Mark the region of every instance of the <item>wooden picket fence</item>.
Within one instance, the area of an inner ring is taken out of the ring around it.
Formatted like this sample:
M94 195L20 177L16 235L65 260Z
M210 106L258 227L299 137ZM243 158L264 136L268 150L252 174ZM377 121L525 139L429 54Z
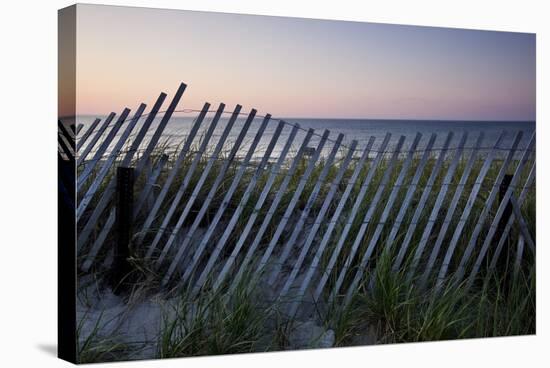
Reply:
M434 149L437 134L430 134L423 149L418 148L423 137L418 133L410 143L402 135L392 146L390 133L381 139L372 138L360 149L357 140L344 146L342 133L333 139L327 129L322 133L251 111L239 126L235 123L242 114L239 104L232 110L224 127L220 126L225 104L213 111L205 104L171 159L157 150L187 85L181 84L166 111L160 112L167 94L162 93L149 113L145 114L146 104L141 104L131 118L127 108L117 117L113 112L102 122L98 118L81 134L62 131L77 136L75 148L60 139L60 152L64 160L74 160L77 166L77 246L80 273L112 266L117 243L113 239L116 228L117 167L133 167L135 180L130 248L161 275L163 285L190 286L195 293L203 289L234 288L243 278L261 275L278 298L297 297L296 307L306 298L333 300L342 296L347 303L356 290L367 282L381 256L390 253L394 272L406 270L408 277L437 291L449 274L471 286L479 276L496 269L502 252L510 246L511 233L517 234L514 264L520 265L524 256L524 244L535 254L533 227L521 211L530 191L535 191L535 134L528 138L527 147L519 149L522 132L513 135L510 146L504 146L505 131L491 148L484 147L484 134L448 133L441 148ZM263 139L269 140L260 157L256 157ZM473 146L465 145L469 134L477 137ZM214 132L221 128L222 132L214 144ZM252 133L250 127L259 120L259 127ZM275 130L267 137L266 128L274 126ZM227 140L232 132L235 140Z

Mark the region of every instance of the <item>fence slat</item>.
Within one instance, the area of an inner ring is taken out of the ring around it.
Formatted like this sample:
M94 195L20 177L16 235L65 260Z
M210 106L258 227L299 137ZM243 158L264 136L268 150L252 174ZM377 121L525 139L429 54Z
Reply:
M82 230L78 235L77 246L79 251L87 241L93 229L97 224L97 222L109 204L115 191L116 183L113 177L111 179L104 191L102 196ZM149 128L164 101L166 94L161 93L152 109L136 137L133 141L130 149L126 154L121 164L121 166L129 167L134 155L137 151Z
M273 251L290 218L306 184L308 181L315 167L315 165L327 140L330 133L328 130L325 130L317 147L314 153L309 160L305 171L301 178L287 207L277 227L275 232L271 238L269 244L256 268L255 274L259 276L262 272L272 254ZM266 228L274 213L268 213L264 222L266 224ZM264 233L258 233L256 238L259 242Z
M246 155L233 179L233 180L224 197L221 205L212 222L191 259L191 263L187 265L180 282L183 283L187 281L194 270L202 254L207 247L207 243L231 198L239 183L257 146L258 145L270 119L270 114L264 118ZM206 199L190 230L188 232L183 242L180 246L181 254L183 254L186 247L190 244L195 231L197 230L224 177L240 147L241 144L256 114L256 110L253 109L250 113L228 157L211 187ZM175 271L178 262L175 257L173 263ZM170 269L166 278L168 280L171 274Z
M301 268L307 254L314 240L326 214L330 206L338 188L343 177L352 159L356 149L357 141L353 140L349 148L346 156L330 186L329 192L325 198L321 208L315 219L312 227L302 247L299 255L295 262L291 272L284 285L279 295L283 297L288 293L298 274L298 273Z
M84 146L84 145L88 139L97 127L101 120L102 119L96 118L92 123L90 126L82 136L78 139L77 140L77 150L78 152L78 148Z
M521 209L513 193L510 198L512 205L513 212L518 222L520 230L521 235L527 243L530 249L534 255L535 251L535 244L533 238L529 232L527 224L521 212Z
M294 226L291 236L284 247L269 277L268 282L272 286L275 282L275 280L288 257L295 243L299 236L313 206L317 199L321 186L329 173L337 153L340 148L344 136L343 134L339 134L336 141L333 145L332 149L317 180L315 186L311 192L304 208L301 212L300 217L296 224Z
M385 207L378 221L377 225L359 265L353 280L348 290L346 297L346 304L350 300L353 292L357 287L367 267L375 247L378 241L394 203L400 191L413 159L415 151L422 136L420 133L417 133L406 158L400 170L399 176L395 182L388 198L387 198ZM369 224L371 220L369 219Z
M429 259L421 278L419 282L420 287L424 287L438 255L443 241L449 226L455 213L456 208L464 190L466 184L477 158L478 151L484 139L484 132L480 133L461 177L450 204L447 209L446 215L439 232L435 243L430 254ZM411 266L409 272L409 279L412 278L424 250L419 247L416 252ZM504 134L501 134L497 141L496 145L498 145Z
M454 135L454 132L449 132L447 138L438 158L433 168L429 178L425 186L422 194L419 200L412 218L396 258L392 266L392 271L397 272L400 268L407 253L407 251L423 212L426 208L426 204L433 189L435 181L437 178L444 164L446 155L448 151L450 143ZM467 138L467 133L464 133L459 143L454 160L458 161L460 157L460 153L463 148ZM442 187L440 190L444 190Z
M323 254L334 229L341 215L347 201L354 187L357 183L357 180L364 167L375 140L375 137L371 136L358 162L342 196L335 211L328 224L328 226L325 232L317 250L308 268L297 295L302 297L305 296L306 291L320 262L322 254ZM294 315L299 304L301 303L302 299L300 299L295 301L291 307L289 315Z
M61 130L61 136L65 138L72 155L75 155L76 148L76 144L75 140L74 133L68 131L64 123L59 120L58 121L58 129Z
M517 167L507 190L500 204L494 217L474 265L467 283L467 288L473 284L475 278L495 234L502 217L509 202L512 202L512 208L515 216L519 223L522 235L534 249L534 245L528 232L526 224L522 222L523 218L518 208L517 203L512 195L516 185L521 175L522 170L531 154L531 150L535 142L535 134L533 134L526 149L523 153L522 157ZM467 248L460 263L457 275L460 281L463 276L467 266L466 264L473 251L473 245ZM484 222L479 220L478 226ZM506 171L502 174L505 175ZM472 243L475 245L475 241Z
M78 156L77 163L79 166L84 162L86 158L98 141L103 134L114 118L116 114L113 112L111 112L106 119L99 129L93 137L82 153Z
M146 218L143 225L141 227L135 240L135 246L138 247L142 244L144 238L147 232L150 228L172 184L178 173L179 168L188 154L194 139L210 107L210 103L205 103L194 123L176 160L160 192ZM208 142L208 141L205 136L205 141Z
M522 259L525 245L524 242L524 238L520 235L518 238L517 248L516 257L514 261L514 267L513 271L514 273L513 277L517 277L521 268Z
M100 249L107 239L109 232L115 223L116 218L114 209L110 212L105 223L91 249L82 267L83 270L86 271L91 267L93 261L99 252ZM151 175L142 191L149 193L153 188L156 181L168 159L168 155L162 155L160 158L156 168ZM135 211L134 214L135 217Z
M99 187L103 181L109 170L118 156L122 148L141 116L146 106L145 104L141 104L138 108L134 116L119 139L116 145L106 161L105 161L91 184L80 201L77 210L77 221L78 221L90 203Z
M131 110L126 107L113 126L110 130L106 137L95 152L91 160L87 162L85 167L83 171L78 175L77 186L77 190L80 190L91 174L96 166L101 160L105 152L113 140L125 121Z
M247 223L242 232L231 254L224 265L213 285L213 289L217 290L225 279L233 265L256 220L265 201L278 175L295 138L300 127L296 123L293 128L283 148L275 165L272 166L269 177L263 188L252 213L249 217ZM292 165L290 169L293 174L295 168L301 157L303 150L309 142L314 130L309 130L298 153L295 157ZM228 228L216 246L222 246L222 240L229 237L232 227ZM238 219L234 216L234 222L233 227L235 226ZM249 253L252 254L252 252L249 247Z
M391 210L393 208L393 204L397 198L410 167L417 147L423 134L416 133L416 135L405 160L388 198L386 201L386 205L381 215L364 254L359 267L356 272L355 276L345 300L350 298L352 292L357 286L367 267L375 247L379 240Z
M71 147L71 143L70 143L68 138L62 133L64 132L58 132L58 152L59 152L70 161L74 162L75 157L75 153L73 149Z
M186 88L185 84L181 83L172 100L169 106L156 129L144 152L138 161L136 166L135 173L136 180L139 178L146 163L149 157L159 140L166 126L177 106L182 95ZM101 215L110 202L113 193L114 187L113 190L106 191L86 224L77 241L79 246L83 246L87 241L93 228ZM159 97L155 105L153 110L149 115L139 135L140 143L162 104L166 96L163 92ZM91 263L101 247L102 243L96 241L92 246L91 250L87 258L87 263ZM137 151L137 147L136 150L131 150L121 165L127 165L126 160L131 161L133 154ZM109 232L112 227L105 224L103 231ZM111 212L114 212L114 208L111 208Z
M463 210L458 223L448 248L447 249L447 254L453 252L460 237L460 233L465 225L471 210L473 206L484 179L498 150L501 143L506 135L506 131L503 131L495 143L493 147L487 156L477 176L465 206ZM421 280L425 283L428 279L432 270L433 266L431 263L425 270ZM450 255L446 255L445 258L450 257Z
M221 203L200 242L191 258L191 262L185 266L185 271L181 280L180 283L184 283L190 278L191 274L195 272L195 268L200 260L203 253L208 248L208 244L216 228L232 198L240 182L259 143L271 118L271 115L267 114L264 118L247 152L245 157L240 164L238 169L229 187L225 193ZM222 171L218 177L221 179L226 173ZM249 115L250 122L252 120ZM211 194L214 195L215 191Z
M234 211L229 223L224 228L224 232L221 237L217 242L212 252L209 256L208 261L196 282L195 281L194 292L197 292L206 282L215 263L227 240L238 220L242 212L252 193L252 191L255 187L258 179L262 174L279 137L285 125L283 121L279 121L276 129L265 152L263 157L248 184L237 207ZM222 206L218 212L223 209L224 212L230 199L224 199L222 202ZM203 238L203 243L198 248L206 247L207 243L205 240L210 238L211 234ZM218 219L212 223L217 225Z
M149 194L152 190L164 166L167 162L169 157L164 154L159 159L145 185L143 192ZM101 231L97 239L95 244L104 244L111 229L114 225L116 220L116 211L111 211L109 214L104 226ZM100 247L93 247L92 250L95 253L89 255L83 265L83 270L86 271L91 267ZM111 248L108 252L106 260L104 264L110 265L112 261L113 253ZM134 220L136 216L136 213L134 213Z
M513 214L508 220L499 241L495 252L492 258L489 269L491 272L495 267L505 242L514 222L514 218ZM527 196L529 191L530 187L534 182L536 174L536 163L534 162L531 168L525 183L518 199L518 207L522 208L521 207Z
M436 133L432 133L418 166L416 172L406 193L400 209L388 236L386 240L386 247L389 251L392 247L407 210L417 188L419 182L429 158L434 144L437 137Z
M454 233L439 272L436 282L435 291L438 292L443 284L443 281L446 276L449 265L459 240L462 231L469 217L470 212L473 208L478 193L486 174L490 167L495 150L494 149L486 159L477 179ZM522 133L518 132L515 137L512 146L508 152L497 178L494 183L488 198L486 199L484 207L471 236L467 250L464 255L470 252L468 248L473 248L480 232L487 213L492 205L498 191L501 182L512 159L518 144L522 137Z
M378 153L371 166L369 167L367 175L361 186L358 194L355 199L354 204L338 240L337 246L334 249L328 264L321 276L317 287L314 294L314 300L319 300L320 296L329 277L335 267L336 262L346 240L355 218L359 211L365 196L378 167L384 156L385 151L391 137L391 133L387 133L382 143L379 148ZM328 231L325 234L321 243L321 247L326 247L331 235Z
M361 244L365 233L373 217L378 204L387 185L391 177L391 175L396 164L405 140L405 136L400 136L397 145L394 150L392 155L381 181L378 186L378 188L369 204L369 207L362 221L359 230L356 235L355 239L338 278L331 294L330 298L331 302L337 296L344 279Z
M288 171L285 175L283 182L280 185L268 211L265 215L264 219L260 228L256 233L256 235L240 265L239 271L234 279L234 281L230 288L229 292L232 292L242 278L245 271L248 267L261 240L274 213L283 197L289 183L301 160L314 132L314 129L309 129ZM257 206L256 206L253 217L251 217L237 244L245 241L260 210L256 211ZM268 193L265 190L269 188L264 188L265 196L259 199L260 209Z
M220 104L213 118L210 123L207 131L202 141L198 151L194 156L191 165L178 189L178 190L172 201L171 205L163 218L160 226L157 230L155 237L149 247L145 257L146 259L150 259L156 249L156 247L169 223L181 200L192 178L199 163L207 149L211 138L215 130L225 108L225 104L221 103ZM139 237L147 235L142 233Z
M203 170L201 175L191 195L187 200L186 205L183 211L180 215L175 226L169 235L169 237L163 248L159 257L156 262L157 267L162 263L168 252L175 240L195 201L198 197L199 193L220 153L229 134L239 114L242 106L237 104L220 138L212 155L208 161L207 165ZM151 246L156 246L162 235L167 230L168 223L167 219L165 219L161 228Z

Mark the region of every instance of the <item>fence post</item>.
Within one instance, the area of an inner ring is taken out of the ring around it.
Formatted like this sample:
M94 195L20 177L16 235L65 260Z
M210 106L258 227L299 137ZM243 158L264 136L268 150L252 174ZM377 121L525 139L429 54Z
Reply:
M115 293L119 293L124 280L128 275L131 269L128 260L130 253L129 248L131 233L131 227L133 219L133 190L135 177L134 172L134 168L124 167L117 167L116 180L116 239L114 255L113 272L113 289Z

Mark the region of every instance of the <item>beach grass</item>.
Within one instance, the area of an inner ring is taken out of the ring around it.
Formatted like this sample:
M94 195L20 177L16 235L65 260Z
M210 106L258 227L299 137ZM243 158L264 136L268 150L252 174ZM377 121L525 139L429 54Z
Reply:
M366 250L369 241L378 226L383 227L368 269L362 271L361 282L349 304L341 302L343 295L338 295L333 303L326 304L339 272L343 269L358 231L389 166L389 158L384 158L375 172L355 219L350 221L351 229L321 297L323 306L315 316L318 323L335 332L334 346L406 342L530 334L535 333L535 270L534 255L526 248L520 269L512 269L520 233L515 225L511 230L495 269L488 268L495 246L491 246L473 286L467 288L464 281L457 282L454 277L459 261L476 227L482 226L471 260L475 258L499 204L498 196L489 209L487 220L482 223L478 221L504 161L500 158L493 161L483 182L475 183L483 164L483 157L476 160L459 200L443 242L442 253L446 250L473 187L479 183L481 187L459 239L446 277L438 291L434 291L435 275L430 275L427 286L421 288L417 279L425 264L466 165L466 159L462 157L447 189L442 185L452 159L447 158L434 182L413 235L402 266L396 271L391 268L437 159L434 155L428 159L392 247L386 250L386 241L420 160L419 154L413 160L385 223L378 225L395 181L404 163L404 158L399 158L390 175L389 183L383 191L356 255L349 266L349 274L342 285L341 292L346 291L358 266L358 259ZM229 292L225 282L220 290L205 289L197 295L186 291L187 284L177 292L178 303L165 315L155 343L157 357L167 357L221 354L285 349L292 347L289 341L296 318L277 311L285 309L277 299L268 306L258 303L258 280L250 280ZM163 215L168 209L191 165L192 153L183 162L159 211L159 218L149 230L141 248L133 247L131 259L139 284L155 291L163 288L160 283L164 264L159 268L144 258L146 247L158 231ZM268 165L259 175L257 183L221 253L219 262L225 262L243 231L269 177L272 165ZM373 163L372 157L361 171L320 262L320 269L326 268L363 183ZM257 252L262 252L273 235L306 170L307 162L304 158L290 179L281 202L274 213ZM409 268L436 199L442 188L447 191L416 273L409 278ZM207 229L243 161L238 157L230 165L200 225ZM121 351L120 346L95 337L82 346L84 360L102 361L114 351ZM248 166L218 225L223 230L240 201L251 178L257 169L256 160ZM214 163L184 225L189 226L200 209L227 156L226 151ZM328 175L311 210L305 226L319 213L330 184L342 163L343 152L330 167ZM288 160L279 172L250 234L256 233L290 167ZM535 185L529 187L521 209L531 234L535 234ZM322 158L316 165L301 194L294 213L305 207L326 161ZM177 157L162 146L150 157L153 168L163 153L170 157L161 174L155 192L159 191ZM354 160L346 170L325 218L330 220L358 161ZM211 152L205 152L192 176L183 198L188 198L207 165ZM106 277L110 271L98 263L90 272L99 278ZM111 234L97 259L105 259L115 240ZM514 193L518 196L527 177L529 165L523 171ZM139 229L145 218L145 211L138 215L134 229ZM187 202L183 200L178 204L172 225ZM254 236L249 236L239 256L245 254ZM136 184L137 194L146 183L142 176ZM437 256L434 272L438 270L444 253ZM513 174L518 161L513 161L506 173ZM83 247L78 260L85 258L87 249ZM238 261L228 280L238 270ZM255 273L252 263L248 275ZM173 296L174 290L164 287Z

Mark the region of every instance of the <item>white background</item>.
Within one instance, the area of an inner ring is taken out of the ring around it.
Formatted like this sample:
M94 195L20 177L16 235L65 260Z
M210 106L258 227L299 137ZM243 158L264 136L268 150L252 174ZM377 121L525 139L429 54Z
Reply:
M57 45L57 9L73 4L67 1L8 1L1 2L0 37L0 166L0 367L56 367L70 365L56 358L56 267L56 187ZM291 0L247 1L199 0L175 1L107 1L112 4L319 18L530 32L537 32L537 126L538 134L537 279L537 336L353 348L318 350L303 352L271 353L112 364L112 366L151 367L203 367L207 366L244 367L318 366L335 367L352 364L364 367L420 366L425 367L535 367L550 366L549 286L548 223L550 205L548 192L549 148L544 143L548 141L550 45L550 11L543 8L546 1L469 1L414 0L392 1L305 1Z

